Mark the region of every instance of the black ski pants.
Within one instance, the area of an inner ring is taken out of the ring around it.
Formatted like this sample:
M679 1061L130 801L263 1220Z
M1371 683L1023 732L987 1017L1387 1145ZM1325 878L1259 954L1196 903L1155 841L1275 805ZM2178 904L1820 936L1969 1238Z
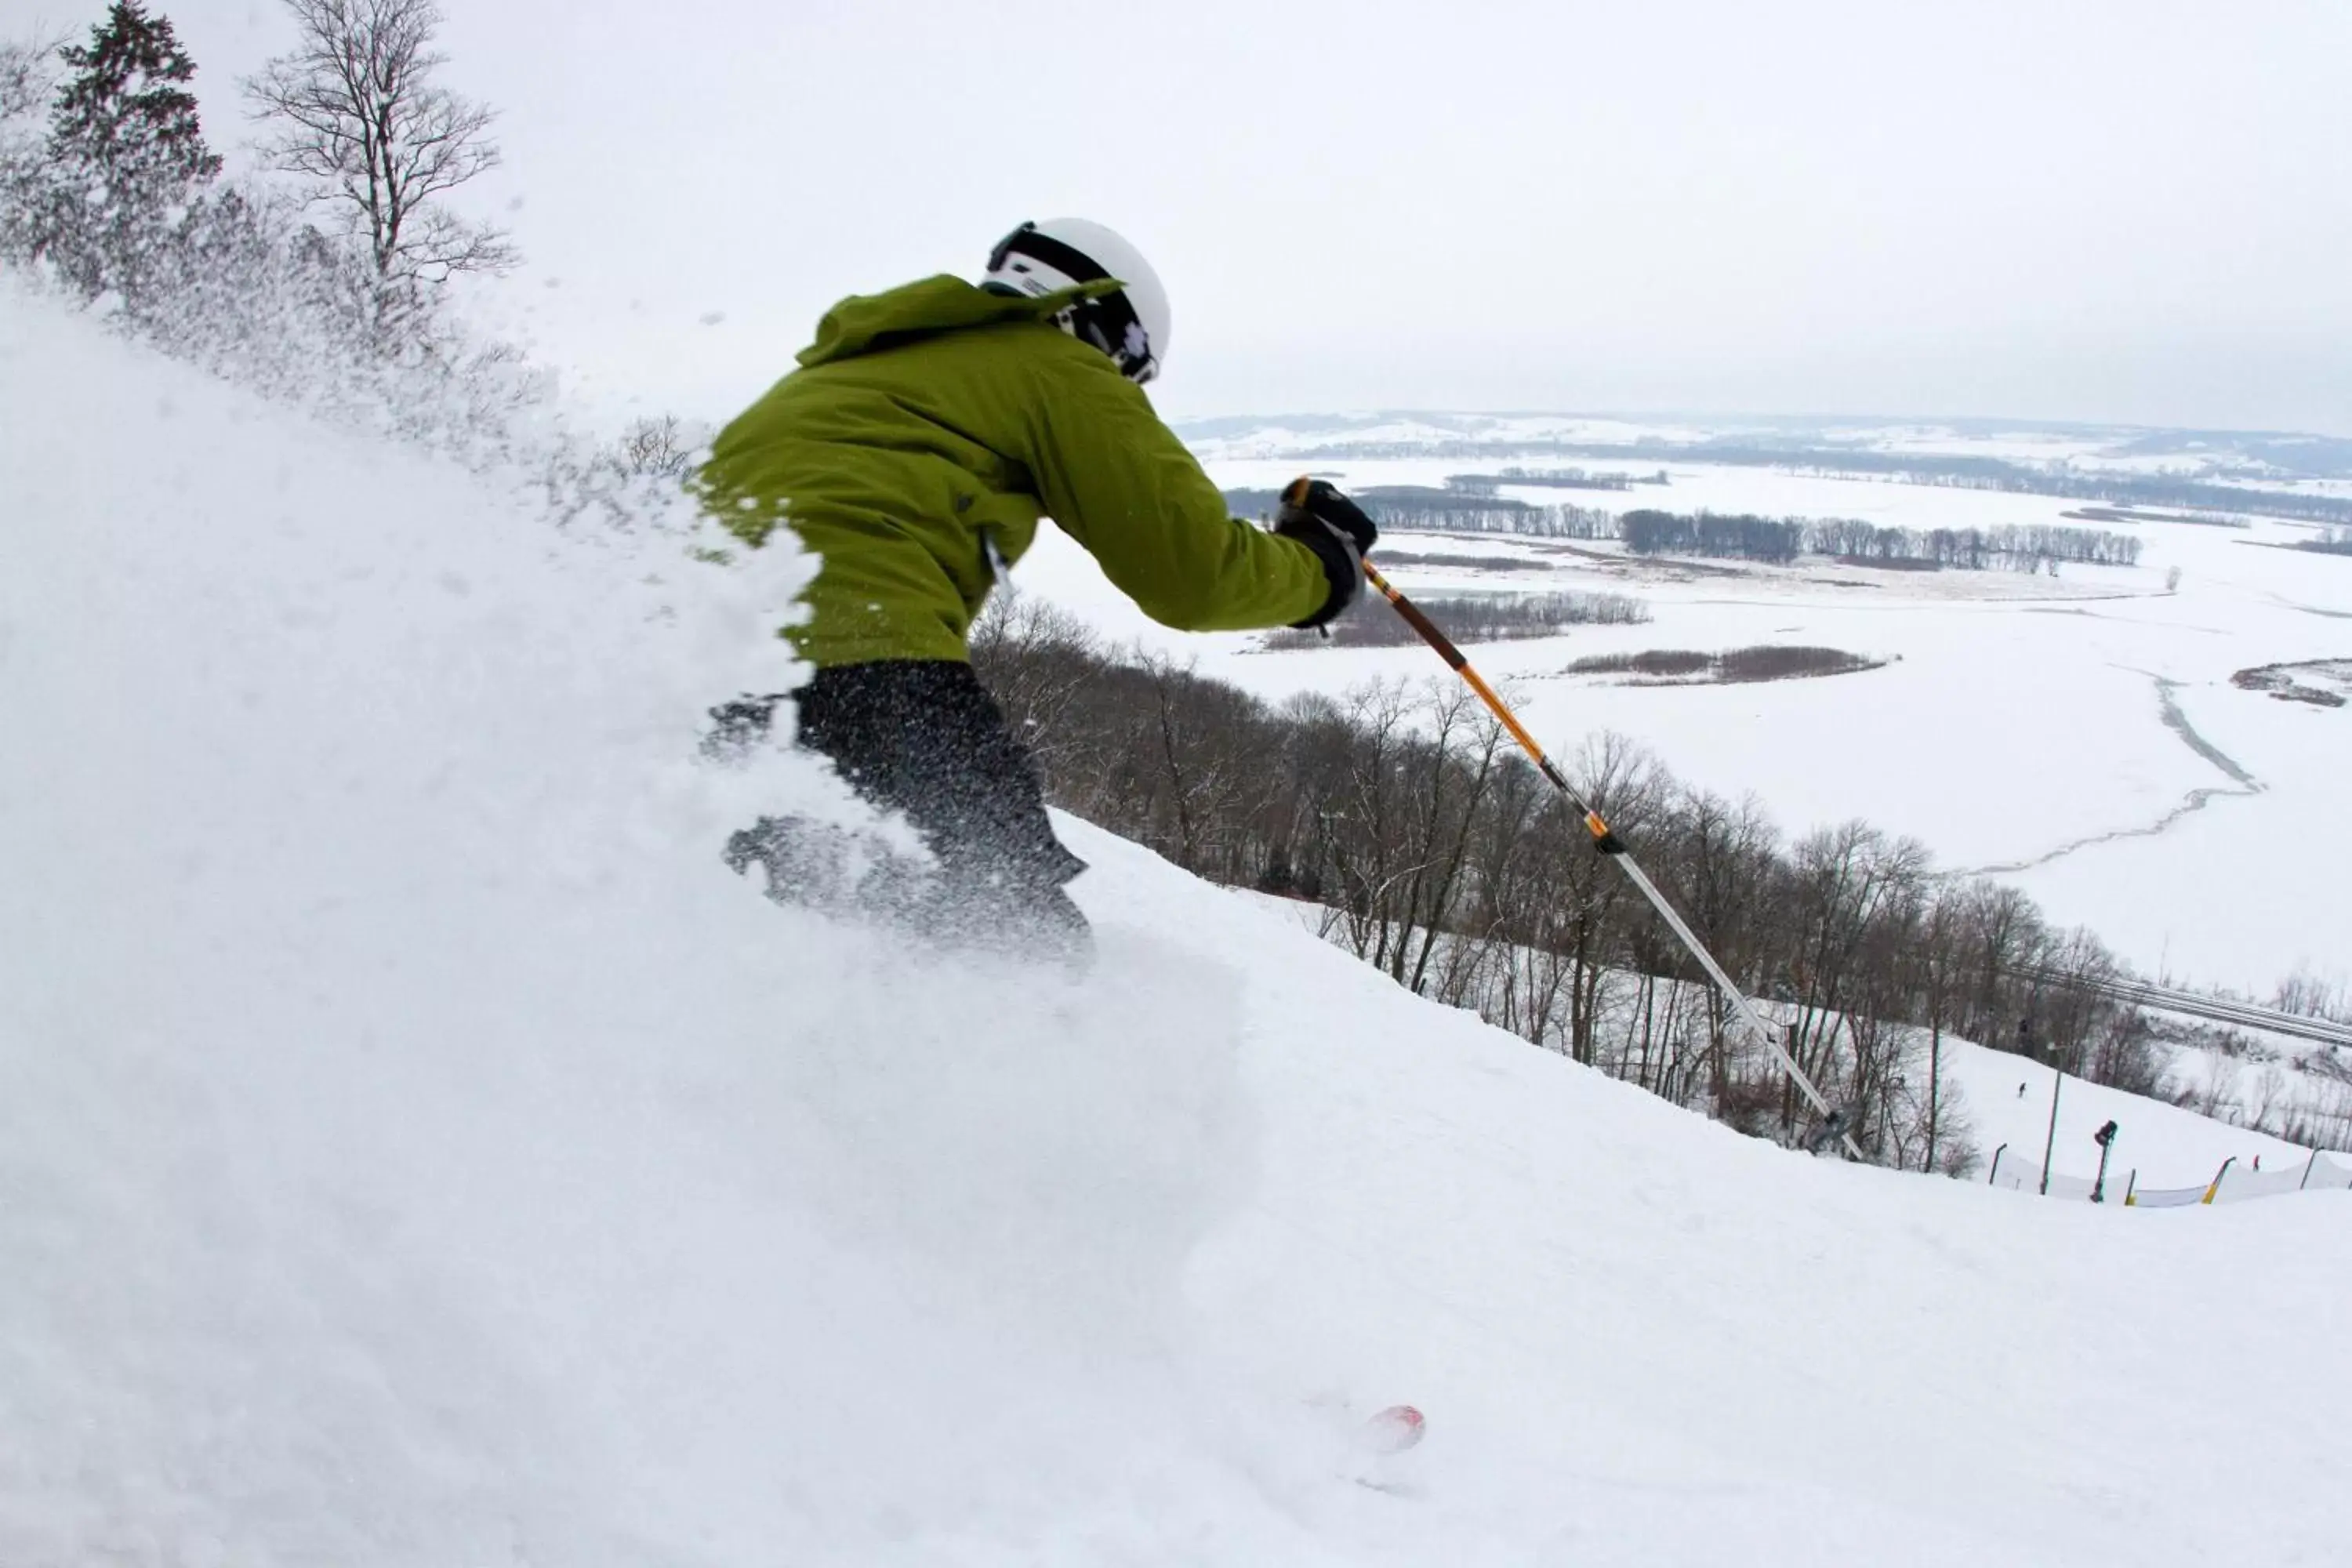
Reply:
M1001 710L967 663L940 660L886 660L823 668L791 698L750 698L713 710L719 746L766 732L778 700L796 704L798 745L827 756L857 794L878 807L901 812L924 838L939 865L916 891L884 895L880 912L915 923L951 942L1007 946L1035 944L1066 957L1089 947L1087 923L1064 887L1087 866L1055 837L1033 760L1010 732ZM771 890L785 897L805 869L787 864L809 853L806 826L786 818L765 818L730 841L728 859L740 870L756 861L769 867Z

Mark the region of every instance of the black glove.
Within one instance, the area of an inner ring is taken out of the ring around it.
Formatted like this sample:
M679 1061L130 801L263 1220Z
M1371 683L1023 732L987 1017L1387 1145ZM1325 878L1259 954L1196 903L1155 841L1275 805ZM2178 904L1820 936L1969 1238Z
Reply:
M1363 556L1376 542L1379 531L1372 521L1354 501L1328 481L1301 479L1285 489L1274 531L1307 546L1319 559L1331 585L1330 596L1317 613L1293 626L1301 628L1319 627L1339 616L1359 597L1364 589Z

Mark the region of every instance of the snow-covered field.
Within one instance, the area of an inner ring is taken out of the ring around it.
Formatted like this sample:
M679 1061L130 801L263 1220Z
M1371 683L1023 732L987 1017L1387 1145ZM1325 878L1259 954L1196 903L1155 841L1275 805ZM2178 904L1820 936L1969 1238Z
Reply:
M1391 535L1390 547L1418 553L1519 554L1528 569L1505 573L1407 564L1391 574L1406 591L1606 588L1643 597L1654 620L1474 649L1480 668L1509 684L1540 737L1559 752L1604 729L1637 737L1678 776L1730 796L1752 791L1790 833L1854 817L1925 841L1947 868L1993 871L2032 892L2059 922L2088 924L2137 966L2187 984L2222 983L2262 996L2298 964L2322 973L2352 972L2352 818L2339 809L2352 714L2233 688L2234 671L2273 663L2352 657L2352 559L2268 548L2311 536L2299 525L2258 521L2246 531L2171 523L2073 524L2129 531L2145 542L2135 568L2063 564L2057 578L1997 572L1891 573L1811 559L1787 570L1708 562L1696 574L1538 550L1495 536ZM1919 529L2054 524L2079 501L1669 461L1670 484L1620 492L1505 489L1504 495L1622 510L1643 506L1853 519ZM1049 534L1019 581L1076 608L1110 635L1197 657L1203 669L1268 696L1444 673L1420 647L1259 653L1255 637L1177 638L1145 623L1067 542ZM1717 649L1760 643L1821 644L1890 661L1867 673L1759 686L1631 686L1559 673L1578 657L1654 648ZM1430 484L1481 464L1458 458L1393 458L1312 464L1346 485ZM1223 485L1271 488L1308 464L1275 458L1223 458L1210 466Z
M2340 1300L2352 1281L2340 1194L2159 1215L2029 1202L1979 1187L1812 1161L1747 1141L1401 992L1344 955L1075 822L1105 955L1088 981L960 960L772 908L716 860L725 830L758 808L845 811L837 788L784 754L737 774L691 762L700 705L779 674L768 626L797 571L776 556L732 574L688 563L675 537L566 538L498 490L422 458L314 427L15 299L0 297L0 1560L12 1563L1629 1563L2192 1564L2332 1561L2344 1545L2340 1438L2352 1354L2342 1334L2263 1332L2282 1306ZM1402 1397L1431 1413L1430 1440L1394 1459L1353 1446L1355 1415Z

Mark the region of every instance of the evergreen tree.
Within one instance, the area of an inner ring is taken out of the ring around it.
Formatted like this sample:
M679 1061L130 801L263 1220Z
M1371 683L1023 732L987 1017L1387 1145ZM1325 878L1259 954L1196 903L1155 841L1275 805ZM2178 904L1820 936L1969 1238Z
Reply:
M52 173L37 223L35 254L47 257L65 280L89 300L114 291L133 314L149 308L194 195L222 167L203 140L194 97L186 88L195 70L166 16L149 16L138 0L114 0L104 23L93 27L88 44L63 47L58 56L71 71L52 105L47 150Z

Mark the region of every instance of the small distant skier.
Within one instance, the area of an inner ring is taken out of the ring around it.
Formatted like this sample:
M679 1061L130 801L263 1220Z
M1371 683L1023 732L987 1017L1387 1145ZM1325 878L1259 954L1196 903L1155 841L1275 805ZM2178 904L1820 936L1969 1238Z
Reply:
M944 938L1084 958L1091 938L1065 885L1086 868L1053 834L1034 765L968 663L968 631L1000 574L1021 558L1048 515L1155 621L1186 631L1322 626L1357 599L1376 527L1354 502L1322 480L1268 532L1231 517L1219 491L1143 395L1167 354L1170 312L1160 279L1137 250L1111 230L1083 219L1024 224L994 247L979 285L944 274L835 305L790 374L719 434L698 479L705 508L754 547L784 526L820 561L802 620L781 633L814 673L793 700L798 744L824 755L868 802L903 814L932 850L936 868L877 891L871 877L848 894L855 902ZM727 858L740 872L761 865L778 901L824 901L841 893L838 838L795 818L767 817L731 839ZM715 710L714 750L746 743L769 729L779 696L750 696Z

